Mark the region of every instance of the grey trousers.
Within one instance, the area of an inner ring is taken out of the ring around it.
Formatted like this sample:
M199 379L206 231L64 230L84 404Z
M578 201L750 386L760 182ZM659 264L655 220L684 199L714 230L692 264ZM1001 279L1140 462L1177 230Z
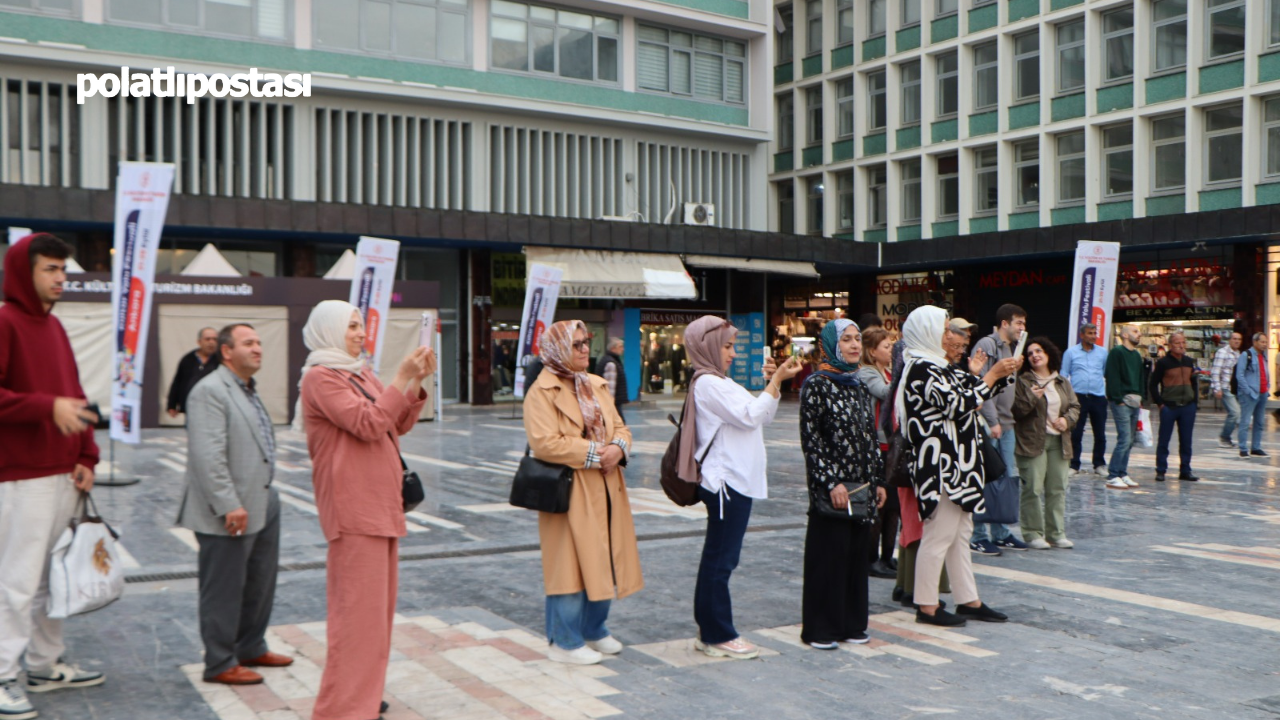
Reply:
M196 533L199 544L199 615L201 636L205 647L205 664L204 679L208 680L238 665L239 661L257 658L268 651L265 635L272 611L278 570L280 528L280 506L278 496L272 489L268 506L266 526L258 533L236 537Z

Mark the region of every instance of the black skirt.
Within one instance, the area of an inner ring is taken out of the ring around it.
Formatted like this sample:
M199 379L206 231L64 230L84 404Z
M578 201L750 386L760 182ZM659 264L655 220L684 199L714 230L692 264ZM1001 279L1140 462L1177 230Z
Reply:
M868 624L868 563L870 530L867 525L826 518L810 512L805 547L801 637L803 641L823 643L846 640L866 631Z

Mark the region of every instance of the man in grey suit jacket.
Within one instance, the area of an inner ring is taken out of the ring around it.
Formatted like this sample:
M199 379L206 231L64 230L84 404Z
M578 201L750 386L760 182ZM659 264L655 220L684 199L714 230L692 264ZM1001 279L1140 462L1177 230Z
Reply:
M233 324L219 331L218 344L222 365L193 386L186 403L189 445L186 487L177 523L193 531L199 542L199 612L201 633L205 648L205 681L233 685L260 684L264 677L248 668L260 666L279 667L291 664L292 658L269 652L264 638L273 605L279 554L279 498L272 486L276 452L273 426L256 392L253 376L261 367L262 351L259 336L249 324Z

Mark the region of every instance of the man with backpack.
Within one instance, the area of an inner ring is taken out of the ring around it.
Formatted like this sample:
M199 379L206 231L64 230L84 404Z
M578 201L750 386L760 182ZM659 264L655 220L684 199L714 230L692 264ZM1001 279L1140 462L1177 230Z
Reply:
M1211 391L1214 397L1221 400L1227 412L1227 416L1220 433L1218 441L1219 447L1226 448L1236 447L1232 435L1239 423L1241 407L1232 388L1235 386L1234 377L1236 363L1240 356L1240 349L1243 344L1243 334L1237 330L1231 333L1228 345L1221 348L1215 353L1211 369Z
M1261 449L1261 438L1265 417L1267 395L1269 388L1266 353L1268 342L1266 334L1259 332L1252 335L1252 347L1237 360L1234 376L1236 396L1241 408L1241 418L1238 431L1238 446L1242 459L1252 456L1267 457L1267 453ZM1251 431L1251 443L1247 441Z

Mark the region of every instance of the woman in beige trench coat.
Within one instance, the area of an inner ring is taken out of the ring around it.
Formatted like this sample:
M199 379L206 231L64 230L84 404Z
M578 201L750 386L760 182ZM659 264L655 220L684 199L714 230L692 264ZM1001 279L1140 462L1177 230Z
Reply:
M524 423L533 456L545 462L569 466L575 470L567 514L538 513L546 599L546 631L550 645L548 657L556 661L577 664L595 664L606 654L618 654L623 647L605 628L611 601L635 593L643 587L633 520L622 469L629 451L631 435L618 414L604 378L588 374L590 340L582 321L561 321L547 329L540 340L540 352L545 368L525 394Z

